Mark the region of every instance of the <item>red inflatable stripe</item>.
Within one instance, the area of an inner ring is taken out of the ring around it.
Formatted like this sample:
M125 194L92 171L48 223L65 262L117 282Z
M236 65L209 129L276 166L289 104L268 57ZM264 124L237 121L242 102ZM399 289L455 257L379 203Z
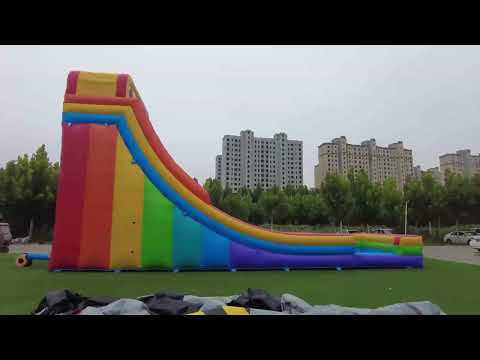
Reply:
M110 245L112 220L113 202L113 194L115 174L116 143L117 141L117 128L113 126L94 125L91 125L86 176L85 197L82 234L79 266L83 268L98 269L110 268Z
M128 76L127 74L119 74L117 78L116 96L119 97L125 97L127 92Z
M62 126L62 143L61 162L57 193L56 208L56 218L51 258L49 262L49 269L64 268L62 269L74 268L78 268L83 217L83 210L85 194L85 187L88 147L89 143L90 128L90 124L81 124L73 126L68 126L65 122Z
M79 71L73 71L69 73L67 79L67 84L66 93L69 94L73 95L76 94L77 84L78 83Z

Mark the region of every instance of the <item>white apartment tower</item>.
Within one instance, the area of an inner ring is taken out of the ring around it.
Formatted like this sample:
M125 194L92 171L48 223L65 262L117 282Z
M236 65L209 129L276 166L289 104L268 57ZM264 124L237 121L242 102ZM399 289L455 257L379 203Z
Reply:
M223 136L222 155L216 155L216 178L220 179L223 187L227 186L235 192L244 187L253 189L259 184L264 190L277 186L283 189L288 183L296 187L303 185L303 141L288 140L286 133L275 134L273 138L256 138L252 130L242 130L239 136L227 135Z
M401 141L391 144L387 147L381 147L376 145L375 139L364 141L359 145L348 144L345 136L334 139L329 143L323 143L318 148L318 165L315 166L315 187L319 188L327 175L328 174L339 174L346 176L351 169L356 174L363 169L372 181L381 183L388 178L394 178L399 188L402 189L408 177L413 176L413 166L412 151L404 148Z
M463 176L470 177L480 172L480 155L472 155L469 149L459 150L454 154L445 154L439 157L440 163L440 172L443 179L445 180L447 169L452 173L459 174Z
M221 173L222 159L222 155L218 155L216 156L215 165L215 179L217 180L221 180Z

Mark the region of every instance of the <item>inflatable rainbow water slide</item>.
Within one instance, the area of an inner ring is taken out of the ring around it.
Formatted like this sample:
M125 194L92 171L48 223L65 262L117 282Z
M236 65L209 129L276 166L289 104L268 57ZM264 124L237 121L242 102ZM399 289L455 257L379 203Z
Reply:
M129 75L81 72L69 72L63 108L61 165L58 188L54 237L49 264L49 270L128 270L247 269L302 268L370 268L423 267L422 237L398 235L286 233L266 230L232 217L211 205L208 193L179 166L164 148L150 122L147 110Z

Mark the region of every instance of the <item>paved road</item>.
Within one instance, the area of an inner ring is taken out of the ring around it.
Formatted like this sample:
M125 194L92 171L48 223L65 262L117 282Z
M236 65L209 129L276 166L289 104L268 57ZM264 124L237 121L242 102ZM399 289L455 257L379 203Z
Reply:
M423 252L425 257L444 260L467 263L469 264L480 265L480 252L475 250L468 246L456 245L452 245L450 246L447 245L443 246L425 246Z
M51 244L13 244L9 246L9 253L15 253L13 254L28 252L46 252L50 253L51 248Z

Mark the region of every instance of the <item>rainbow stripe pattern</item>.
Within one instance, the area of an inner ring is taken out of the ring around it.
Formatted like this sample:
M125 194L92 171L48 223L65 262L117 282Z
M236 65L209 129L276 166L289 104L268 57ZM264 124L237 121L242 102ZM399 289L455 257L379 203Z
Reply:
M163 146L150 122L147 110L130 76L123 74L94 73L73 71L69 73L63 107L61 163L57 197L56 220L52 250L49 263L49 270L153 270L311 268L423 267L422 237L407 235L286 233L266 230L232 217L211 205L208 193L178 165Z

